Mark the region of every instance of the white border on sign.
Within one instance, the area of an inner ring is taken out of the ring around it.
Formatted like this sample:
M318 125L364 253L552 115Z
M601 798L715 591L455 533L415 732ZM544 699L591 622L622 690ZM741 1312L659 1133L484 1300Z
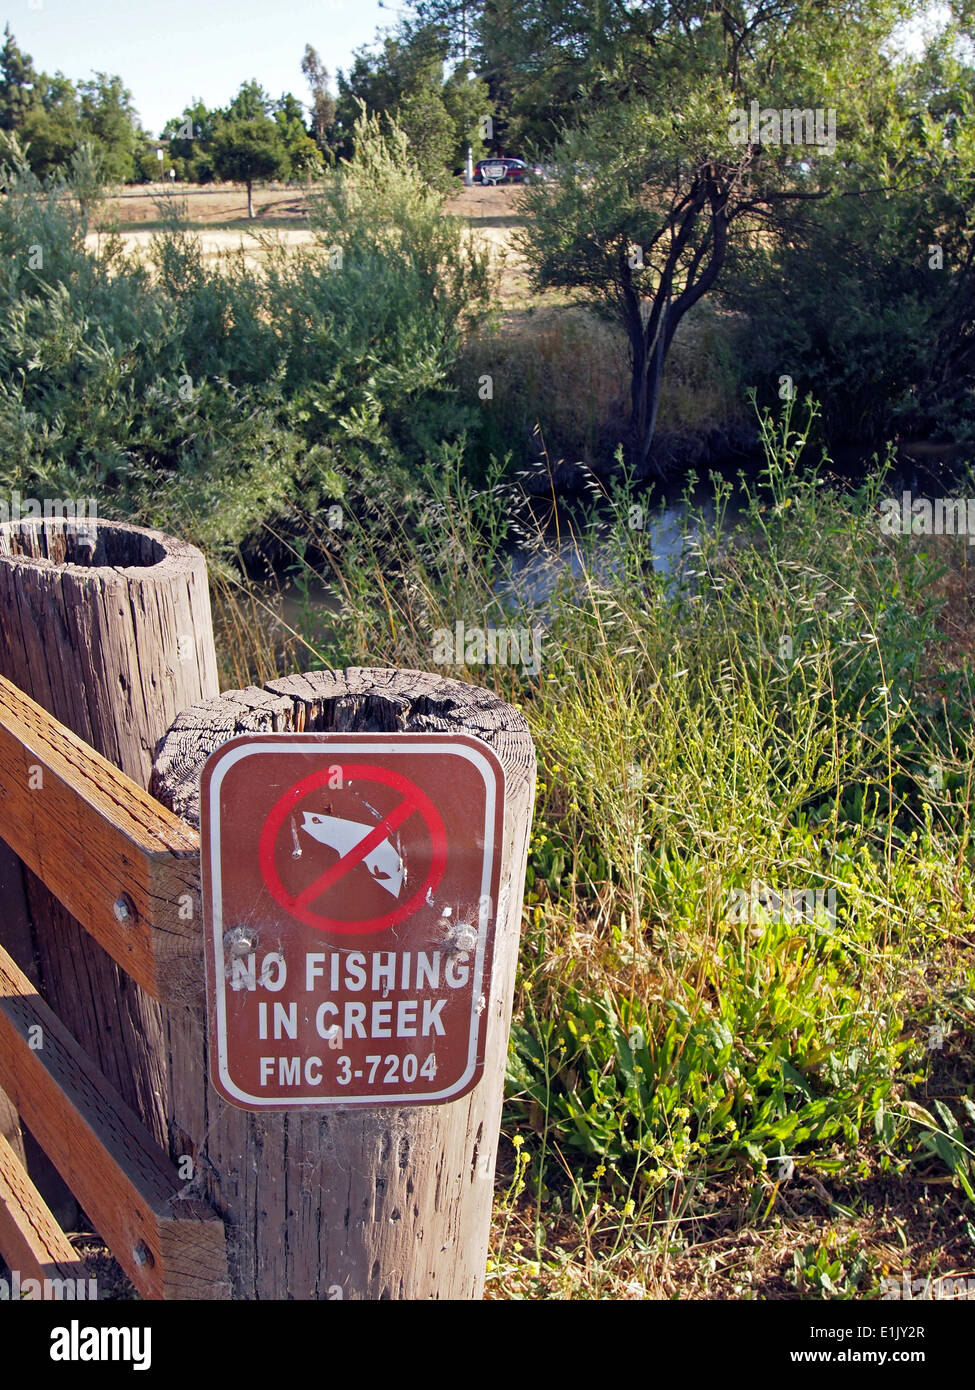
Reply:
M363 735L361 741L321 743L331 753L362 754L367 748L376 754L401 755L404 751L449 754L466 758L483 777L485 792L484 850L473 989L467 1066L461 1077L448 1089L438 1092L396 1093L387 1100L380 1096L275 1097L264 1098L241 1091L229 1076L226 1019L226 964L223 946L224 933L222 903L220 792L225 774L242 759L257 753L297 753L307 756L312 746L309 742L293 743L275 740L235 747L217 761L209 783L210 866L215 976L214 989L217 1029L217 1054L220 1079L227 1092L250 1106L281 1107L283 1100L295 1108L403 1103L412 1100L427 1102L445 1100L461 1093L475 1071L479 1017L476 1006L481 995L487 928L490 917L483 904L490 898L495 853L494 834L497 794L495 769L481 753L461 742L375 742L371 735ZM491 903L496 916L499 904Z

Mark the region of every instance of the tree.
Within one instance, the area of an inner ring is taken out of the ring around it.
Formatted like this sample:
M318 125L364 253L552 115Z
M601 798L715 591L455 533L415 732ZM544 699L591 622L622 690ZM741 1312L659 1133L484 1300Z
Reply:
M22 140L28 147L29 163L34 172L43 177L67 166L83 139L77 95L73 84L60 72L51 77L41 73L37 77L35 86L39 99L28 112L20 132Z
M220 115L218 111L209 109L201 99L196 99L184 108L181 116L171 118L163 128L162 136L169 141L169 158L180 180L193 183L209 183L214 177L214 171L211 148Z
M795 0L780 6L671 5L612 7L622 24L639 19L635 51L656 50L656 63L634 62L633 73L640 92L614 105L591 99L575 128L566 131L556 153L556 181L528 188L523 240L536 284L575 288L626 328L631 360L630 417L625 435L630 458L641 470L649 464L664 365L679 324L758 238L786 237L795 206L824 198L869 147L874 119L884 119L890 93L889 64L880 47L904 9L883 0L852 0L842 12L810 0ZM618 76L609 68L594 79L596 91Z
M488 151L483 135L485 118L493 115L488 85L478 78L470 66L462 61L457 66L442 88L442 101L453 124L453 140L452 163L463 165L470 146L475 161Z
M302 105L292 94L286 93L274 104L273 119L278 126L286 158L285 176L290 179L311 178L322 170L322 161L319 147L309 134L305 125Z
M588 96L608 101L626 99L640 89L643 69L655 61L645 35L664 6L654 0L515 0L409 0L416 25L434 27L445 35L449 53L469 62L488 88L496 149L519 153L529 143L548 150L556 142L563 127L576 124ZM688 28L696 24L702 5L684 6Z
M338 75L339 96L337 106L337 117L340 128L350 146L352 132L359 119L363 105L368 114L392 115L406 97L425 88L441 86L448 47L446 34L430 27L413 28L400 24L395 31L384 35L380 46L374 52L365 47L355 52L353 65L347 76L340 71Z
M280 129L275 120L264 115L251 118L227 116L220 121L213 140L212 153L214 168L220 178L246 183L248 202L248 217L254 219L253 184L255 180L268 179L281 175L287 166L287 154L282 141Z
M99 158L109 181L121 183L130 181L134 178L139 126L131 94L118 76L97 73L93 80L79 83L81 139L90 141Z
M477 47L486 8L485 0L410 0L409 8L416 14L418 25L438 29L446 35L448 43L447 57L458 57L465 66Z
M32 171L42 177L65 165L78 144L80 132L77 96L71 83L59 73L53 79L35 70L30 56L20 51L8 25L0 58L0 129L16 136Z
M351 153L350 133L363 109L370 115L388 114L406 134L418 164L427 179L442 186L450 171L463 164L469 144L480 153L483 147L479 124L492 110L486 85L477 78L468 60L459 62L445 81L444 67L452 48L451 34L445 23L401 23L394 32L385 35L381 46L375 51L359 50L348 76L339 73L338 129L346 133L345 151Z
M328 72L315 49L310 45L306 45L301 67L309 86L311 93L312 128L315 141L323 154L329 150L330 135L336 119L336 102L328 88Z
M431 83L418 84L406 94L395 111L395 120L407 137L414 161L425 177L434 184L445 185L448 165L452 163L454 152L454 124L444 104L439 88Z
M259 82L253 79L243 83L227 109L226 114L229 118L248 120L257 119L270 115L272 103Z
M4 44L0 54L0 130L17 133L23 129L29 113L38 103L38 94L36 88L37 75L34 70L32 58L19 49L8 24L4 32Z
M772 405L779 373L787 369L822 405L822 427L828 440L876 447L896 434L916 438L975 439L975 65L958 57L950 28L931 37L922 56L904 60L895 71L889 120L872 122L879 144L876 169L848 170L848 185L823 202L806 204L792 221L788 237L754 247L748 275L729 286L728 303L763 331L747 335L741 350L759 390L759 405Z
M67 168L73 154L87 141L98 166L109 180L123 182L134 177L140 132L131 96L119 77L100 73L77 88L60 72L52 76L35 70L30 56L20 51L8 25L0 55L0 129L15 134L26 151L31 170L42 177Z

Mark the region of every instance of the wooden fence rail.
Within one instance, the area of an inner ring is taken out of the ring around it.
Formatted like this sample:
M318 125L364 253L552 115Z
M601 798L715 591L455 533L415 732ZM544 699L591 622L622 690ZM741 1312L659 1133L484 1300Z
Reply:
M52 717L8 680L0 676L0 836L114 959L148 993L165 1003L176 989L182 1002L191 979L202 987L202 949L197 904L199 896L199 834Z
M202 994L202 952L199 921L199 842L196 833L4 678L0 677L0 835L92 936L134 980L163 1003L177 996L182 1008ZM184 1185L168 1155L85 1054L6 951L0 949L0 1082L140 1293L146 1298L217 1298L229 1295L223 1221L206 1203L181 1196ZM78 1261L9 1144L0 1144L0 1255L37 1278L64 1278Z

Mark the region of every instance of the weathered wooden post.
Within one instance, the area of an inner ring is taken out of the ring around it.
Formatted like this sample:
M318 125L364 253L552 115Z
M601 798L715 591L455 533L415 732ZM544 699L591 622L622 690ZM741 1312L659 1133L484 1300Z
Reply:
M225 1219L233 1297L240 1299L478 1298L483 1288L535 775L534 748L523 716L488 691L414 670L352 670L301 675L230 693L182 712L159 747L151 790L194 827L202 822L209 1024L199 995L168 1016L175 1145L183 1143L197 1189Z
M198 549L157 532L109 521L49 519L0 524L0 672L142 786L147 787L155 745L180 709L218 693L205 561ZM32 924L34 960L24 959L23 934L0 922L0 938L82 1046L162 1144L167 1142L163 1033L158 1006L117 968L32 874L23 871ZM123 922L132 907L119 899L116 916Z

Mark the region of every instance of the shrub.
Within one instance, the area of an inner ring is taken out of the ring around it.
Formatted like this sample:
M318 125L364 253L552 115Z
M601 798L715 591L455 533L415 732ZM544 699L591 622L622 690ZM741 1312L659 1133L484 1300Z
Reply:
M30 495L94 495L101 511L188 534L221 556L267 544L267 536L342 496L369 497L407 478L477 417L459 410L447 375L457 352L462 322L486 295L486 266L410 165L366 131L357 160L342 168L319 214L320 244L295 255L269 245L266 266L256 270L241 253L208 265L198 239L171 213L142 264L111 240L100 254L85 242L90 198L67 185L42 186L22 161L2 171L9 194L0 206L0 487Z

